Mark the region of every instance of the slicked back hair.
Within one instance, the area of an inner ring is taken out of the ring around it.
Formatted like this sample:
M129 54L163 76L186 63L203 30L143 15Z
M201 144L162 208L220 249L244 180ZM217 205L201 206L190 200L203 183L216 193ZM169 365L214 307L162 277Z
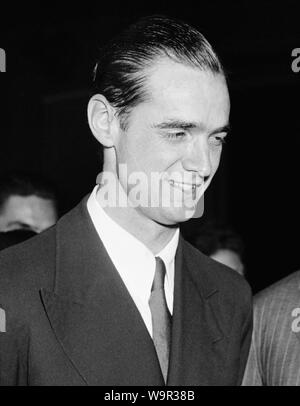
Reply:
M147 100L146 84L147 76L146 69L152 66L155 61L162 57L168 57L172 60L193 67L216 74L225 74L221 62L210 44L200 32L188 24L179 20L157 15L142 18L107 43L100 51L100 56L94 70L93 80L94 84L94 92L104 95L111 105L115 107L121 123L121 128L126 129L128 115L133 107L143 101Z

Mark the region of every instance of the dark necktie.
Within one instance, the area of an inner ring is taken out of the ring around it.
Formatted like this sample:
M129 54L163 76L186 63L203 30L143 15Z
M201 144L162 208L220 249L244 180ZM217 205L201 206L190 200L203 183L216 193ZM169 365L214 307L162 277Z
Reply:
M164 280L166 272L164 262L158 257L156 257L156 266L154 280L152 286L149 304L152 316L152 321L153 341L154 343L165 382L167 381L168 366L169 360L169 353L171 333L171 316L167 306L164 288Z

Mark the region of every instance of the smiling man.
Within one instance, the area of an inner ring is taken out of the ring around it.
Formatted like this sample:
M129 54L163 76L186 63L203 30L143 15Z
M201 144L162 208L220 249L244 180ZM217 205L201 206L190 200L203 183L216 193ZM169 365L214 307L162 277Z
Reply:
M0 335L0 383L14 385L240 385L249 351L252 326L251 292L245 280L233 271L205 256L191 246L180 235L179 224L198 214L198 206L219 165L223 142L228 132L230 104L224 71L212 47L200 33L186 23L160 16L151 16L140 20L111 41L102 51L94 72L95 93L88 103L88 118L90 129L104 149L104 166L94 190L74 209L58 221L55 227L35 239L0 256L1 277L0 290L0 305L6 313L6 332Z
M119 117L114 116L116 110L103 94L97 94L91 99L88 110L90 125L94 135L105 148L104 171L108 173L114 173L123 190L126 189L130 192L132 185L128 185L128 179L132 173L141 172L147 176L140 192L149 197L149 203L154 195L164 191L153 199L159 202L156 208L151 205L143 207L139 206L125 212L123 226L156 252L168 241L175 230L165 225L173 225L186 220L194 214L193 205L188 204L194 202L194 208L211 181L219 165L223 142L227 132L230 106L226 82L223 74L200 70L197 66L177 61L175 57L169 58L158 53L151 65L144 68L137 78L147 76L147 81L141 102L133 109L127 119L125 131L118 123ZM119 211L119 207L107 208L107 212L113 219ZM162 175L155 178L156 184L151 177L155 172ZM163 201L170 204L162 205ZM126 174L121 170L126 168ZM115 182L111 184L115 189ZM170 199L163 199L167 195ZM148 241L144 241L145 236Z

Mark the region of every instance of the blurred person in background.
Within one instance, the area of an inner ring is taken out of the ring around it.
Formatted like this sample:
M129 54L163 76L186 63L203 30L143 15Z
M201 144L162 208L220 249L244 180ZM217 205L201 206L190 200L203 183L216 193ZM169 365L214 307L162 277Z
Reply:
M243 259L244 257L244 244L239 234L235 232L232 228L224 226L216 226L211 224L202 228L195 238L193 244L202 252L219 262L224 264L238 272L240 275L245 276L245 268Z
M0 232L4 232L22 229L31 230L36 233L40 233L55 224L58 218L57 198L53 186L45 180L35 175L15 174L9 174L0 178Z

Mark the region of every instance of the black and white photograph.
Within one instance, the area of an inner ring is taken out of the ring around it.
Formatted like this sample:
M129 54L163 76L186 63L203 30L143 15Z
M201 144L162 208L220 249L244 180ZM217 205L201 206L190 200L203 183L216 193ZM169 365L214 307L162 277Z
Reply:
M300 2L295 0L227 1L210 0L195 2L133 2L20 5L9 5L1 11L0 38L0 387L33 386L102 386L102 400L200 400L198 387L300 386Z

